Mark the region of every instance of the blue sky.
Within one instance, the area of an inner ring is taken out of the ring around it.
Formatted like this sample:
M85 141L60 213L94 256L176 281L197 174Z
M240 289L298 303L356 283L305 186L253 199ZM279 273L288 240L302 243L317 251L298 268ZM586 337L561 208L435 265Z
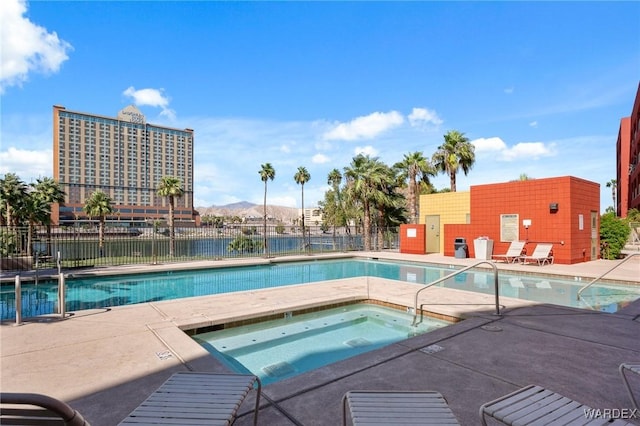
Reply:
M158 2L36 1L4 0L0 3L1 81L0 174L15 172L27 183L40 176L52 176L52 105L59 104L70 110L113 116L129 104L137 105L150 123L195 130L195 206L221 205L244 200L262 204L263 186L258 173L262 163L271 162L277 175L268 185L268 203L300 207L300 188L292 178L299 166L306 166L312 178L305 186L305 207L322 200L331 168L343 169L357 153L368 153L391 165L410 152L420 151L430 158L450 129L463 131L476 147L476 163L468 176L458 175L458 191L475 185L515 180L523 173L535 178L571 175L600 183L602 210L612 204L611 190L604 185L615 177L615 146L620 119L630 115L640 76L640 2ZM447 175L431 179L438 189L449 187Z

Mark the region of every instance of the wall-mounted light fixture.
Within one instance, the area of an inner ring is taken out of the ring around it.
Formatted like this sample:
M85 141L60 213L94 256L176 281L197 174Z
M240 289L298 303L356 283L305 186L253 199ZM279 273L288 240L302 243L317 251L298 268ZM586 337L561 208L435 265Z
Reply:
M531 219L523 219L522 224L526 231L526 236L525 241L528 241L528 230L532 223Z
M554 213L558 211L558 203L550 203L549 206L550 213Z

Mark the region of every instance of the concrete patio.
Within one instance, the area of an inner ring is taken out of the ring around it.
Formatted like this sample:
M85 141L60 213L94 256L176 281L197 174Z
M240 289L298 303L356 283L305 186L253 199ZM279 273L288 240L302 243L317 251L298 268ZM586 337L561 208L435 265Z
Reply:
M440 303L463 300L469 306L442 306L435 310L441 315L463 317L465 321L264 387L258 423L266 425L341 425L341 397L347 390L436 390L444 395L461 425L479 425L479 405L530 383L538 384L597 409L632 408L617 368L623 362L640 363L640 299L613 314L501 298L502 316L496 316L491 305L494 296L437 288L428 289L430 300ZM221 322L274 314L333 303L366 300L412 306L416 285L406 284L389 286L385 280L371 278L329 281L317 284L287 287L75 312L63 320L53 315L25 320L19 327L6 320L1 327L1 390L7 392L38 392L62 399L82 413L93 425L116 425L175 371L226 371L224 367L182 331ZM500 271L516 269L522 272L558 274L586 282L613 267L616 261L601 260L574 265L535 266L498 264ZM456 259L435 255L406 255L374 251L360 256L456 265L472 265L476 259ZM640 259L639 255L605 278L640 283ZM244 403L236 425L250 425L253 394ZM161 266L173 269L213 266L213 261ZM117 267L118 271L157 270L158 266ZM111 274L110 268L102 268L89 274ZM631 384L640 393L640 381ZM214 266L224 266L225 262L216 261Z

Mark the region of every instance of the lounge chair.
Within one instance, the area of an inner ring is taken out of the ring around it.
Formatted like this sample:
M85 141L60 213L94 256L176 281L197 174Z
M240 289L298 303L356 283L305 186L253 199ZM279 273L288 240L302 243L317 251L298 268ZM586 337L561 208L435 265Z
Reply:
M432 425L459 425L458 421L448 406L447 401L440 393L432 391L348 391L343 398L343 426L347 425L347 406L349 410L353 426L372 425L390 425L409 424Z
M522 254L524 247L526 243L525 241L512 241L506 253L504 254L500 254L492 255L492 259L495 261L501 260L508 263L515 263L519 258Z
M541 289L552 289L552 287L549 281L547 280L542 280L535 283L536 288Z
M119 425L160 424L173 424L177 425L200 424L230 425L234 422L237 412L247 395L257 381L257 391L253 424L257 424L258 413L261 393L261 383L257 376L241 374L228 374L181 372L174 374L159 388L153 393L123 421Z
M89 423L83 418L81 414L64 402L46 395L31 393L10 393L2 392L0 395L0 424L56 425L81 426L89 426Z
M551 264L553 263L552 247L554 246L552 244L540 243L542 244L537 244L533 252L530 256L520 256L519 259L520 263L524 264L527 263L536 263L540 266L546 264L544 263Z
M598 411L579 403L559 394L535 385L530 385L504 396L486 403L481 406L479 411L482 425L487 426L487 416L508 425L566 425L570 424L593 425L633 426L633 424L620 419L613 421L609 421L600 417L596 418ZM589 413L593 413L594 419L588 419Z
M619 366L619 371L621 375L625 386L635 409L640 410L639 404L632 390L627 374L632 373L636 374L640 380L640 364L634 364L624 363Z
M520 278L514 277L512 277L508 279L510 285L514 288L525 288L525 286Z

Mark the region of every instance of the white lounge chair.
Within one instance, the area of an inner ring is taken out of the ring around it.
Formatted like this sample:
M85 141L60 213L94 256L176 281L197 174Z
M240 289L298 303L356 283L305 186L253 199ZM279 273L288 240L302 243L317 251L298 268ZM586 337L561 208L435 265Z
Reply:
M553 259L552 250L553 244L541 243L537 244L533 252L530 256L520 256L519 259L520 263L537 263L538 265L551 264L553 263Z
M525 241L512 241L506 253L504 254L500 254L492 255L492 258L495 262L500 260L509 263L515 263L519 258L522 254L522 252L526 243Z
M639 404L632 390L632 387L630 383L629 378L626 374L634 374L640 377L640 364L634 364L624 363L619 366L619 371L621 375L626 389L632 402L635 409L640 409Z
M25 393L10 393L0 392L0 424L7 425L54 425L77 426L89 426L89 423L83 418L81 414L61 400L43 394Z
M343 426L347 426L347 408L348 406L353 425L398 425L402 424L425 425L460 425L442 394L434 391L348 391L343 398Z
M227 374L184 372L174 374L159 388L153 393L123 421L119 425L164 424L184 425L189 424L203 424L230 425L234 422L237 412L247 395L254 387L254 382L258 383L254 415L254 426L257 422L261 390L261 383L257 376L241 374Z
M613 421L607 421L607 419L597 418L590 419L586 418L586 413L596 411L591 408L559 394L535 385L530 385L497 399L483 404L480 408L481 425L487 426L486 418L490 417L507 425L567 425L572 424L599 426L605 425L620 426L632 426L633 424L620 419Z
M551 289L552 287L549 281L547 280L543 280L535 283L536 288L541 289Z
M512 277L508 279L510 285L514 288L525 288L525 286L520 278L516 277Z

